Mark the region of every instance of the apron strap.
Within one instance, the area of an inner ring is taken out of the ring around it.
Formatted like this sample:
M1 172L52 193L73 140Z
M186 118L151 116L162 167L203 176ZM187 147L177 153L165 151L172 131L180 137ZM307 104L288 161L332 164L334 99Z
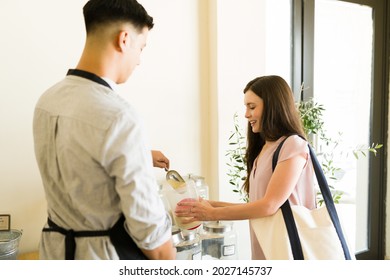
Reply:
M56 224L50 219L48 217L48 222L49 228L43 228L43 232L57 232L62 234L65 235L65 260L74 260L75 258L75 253L76 245L75 238L78 237L90 237L109 236L109 230L99 231L75 231L71 229L67 230L61 227Z
M80 237L94 237L109 236L111 242L115 248L118 255L121 260L147 260L147 258L133 240L127 232L125 228L125 218L123 214L119 219L112 228L108 230L96 231L75 231L71 229L67 230L55 224L52 220L48 218L48 222L49 228L43 228L43 232L57 232L65 235L65 260L74 260L75 258L76 243L75 238Z

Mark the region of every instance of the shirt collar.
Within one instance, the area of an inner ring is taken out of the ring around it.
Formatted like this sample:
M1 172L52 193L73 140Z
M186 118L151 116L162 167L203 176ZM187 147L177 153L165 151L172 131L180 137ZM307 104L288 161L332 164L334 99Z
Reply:
M109 84L113 91L116 91L118 87L118 84L116 83L112 80L106 77L100 77Z

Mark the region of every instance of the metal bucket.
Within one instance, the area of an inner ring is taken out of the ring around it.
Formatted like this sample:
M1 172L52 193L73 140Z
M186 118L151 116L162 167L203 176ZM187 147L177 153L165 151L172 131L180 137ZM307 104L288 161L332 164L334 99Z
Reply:
M8 231L0 231L0 260L15 260L17 259L19 244L20 239L22 235L22 232L18 230L12 230Z

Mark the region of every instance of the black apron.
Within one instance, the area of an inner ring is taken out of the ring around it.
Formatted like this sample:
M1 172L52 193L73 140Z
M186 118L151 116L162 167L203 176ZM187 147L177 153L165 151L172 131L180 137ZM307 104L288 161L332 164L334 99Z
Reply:
M65 260L75 260L76 240L74 239L82 237L85 238L103 236L109 236L111 242L115 248L118 255L121 260L146 260L147 258L134 242L125 229L125 217L122 215L112 228L108 230L98 231L79 231L67 230L57 225L52 220L48 219L49 228L44 228L42 232L57 232L65 235ZM111 89L110 85L100 77L92 73L76 69L72 69L68 71L67 75L72 75L82 77L98 83Z
M109 236L111 242L115 248L118 255L121 260L147 260L147 258L135 243L129 235L125 229L125 217L122 215L112 228L108 230L98 231L79 231L67 230L57 225L52 221L48 219L49 228L43 228L43 232L57 232L65 235L65 260L75 260L76 240L74 239L81 237L86 238L90 237Z

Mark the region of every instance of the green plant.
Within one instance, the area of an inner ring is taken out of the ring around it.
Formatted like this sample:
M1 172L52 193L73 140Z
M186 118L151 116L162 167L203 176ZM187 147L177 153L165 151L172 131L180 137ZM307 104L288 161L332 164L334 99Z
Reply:
M323 132L324 123L322 120L323 113L324 109L323 105L316 103L312 98L311 100L304 102L298 102L297 105L300 115L304 130L305 134L308 135L315 134L319 134Z
M336 153L347 156L352 152L356 160L359 159L359 155L366 156L371 152L376 156L377 152L383 145L381 144L372 144L371 146L367 147L363 145L350 149L341 146L342 140L342 133L339 132L336 139L328 137L324 126L323 118L324 106L315 102L313 99L297 103L297 107L303 124L304 130L316 152L322 167L324 174L327 178L328 184L332 192L333 199L335 203L339 203L344 191L336 189L335 185L340 179L336 174L344 171L336 165L334 159ZM321 194L319 193L317 198L320 206L323 202ZM313 142L314 137L317 137L317 141L321 144L316 147Z
M367 154L367 152L372 152L376 157L377 153L377 150L383 147L383 144L378 144L373 143L370 147L360 146L356 147L352 152L356 159L359 159L359 154L361 154L364 156L368 155Z
M309 141L313 147L313 140L314 136L318 136L324 142L326 146L332 145L334 148L338 146L338 142L331 139L325 136L323 117L323 113L325 110L324 106L316 102L312 98L311 100L298 102L296 105L302 122L304 131L309 140ZM328 184L331 189L334 202L338 203L342 196L342 192L335 190L334 184L337 180L336 173L341 170L334 165L334 155L325 153L317 153L318 157L322 156L322 158L319 158L324 174L327 178ZM319 191L317 199L320 205L323 203L323 200Z
M242 130L239 125L238 120L238 116L236 112L233 117L234 129L231 134L228 140L229 142L229 148L225 154L228 158L227 166L230 167L227 174L229 178L229 183L233 188L233 192L240 194L240 199L245 202L249 201L248 195L243 191L242 187L247 175L246 170L245 152L246 148L246 141Z

